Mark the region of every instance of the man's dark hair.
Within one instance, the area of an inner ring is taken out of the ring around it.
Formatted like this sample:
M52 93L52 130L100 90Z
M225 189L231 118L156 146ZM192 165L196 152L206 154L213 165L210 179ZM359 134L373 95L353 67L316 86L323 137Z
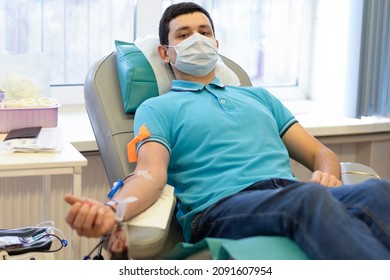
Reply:
M168 41L169 25L172 20L177 17L181 15L187 14L191 14L195 12L200 12L207 16L211 24L212 30L215 35L213 22L208 12L202 7L192 2L181 2L183 3L174 4L168 7L164 12L160 20L159 27L159 39L161 45L168 45Z

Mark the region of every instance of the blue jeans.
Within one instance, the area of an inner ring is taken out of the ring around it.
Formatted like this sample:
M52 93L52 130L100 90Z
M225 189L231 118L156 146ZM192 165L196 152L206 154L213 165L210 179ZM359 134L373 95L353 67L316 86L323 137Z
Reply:
M221 200L196 216L192 224L192 242L198 241L205 237L213 237L237 239L257 235L274 235L287 236L294 240L311 259L390 259L390 181L372 179L355 185L347 185L336 188L327 188L315 183L299 182L280 179L271 179L256 183L236 194Z

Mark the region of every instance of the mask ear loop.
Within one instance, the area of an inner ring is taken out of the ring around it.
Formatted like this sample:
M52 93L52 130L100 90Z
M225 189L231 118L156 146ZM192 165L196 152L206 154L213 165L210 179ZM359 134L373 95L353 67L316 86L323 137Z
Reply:
M172 67L175 67L174 63L171 61L171 57L169 56L168 55L168 60L166 63L164 60L164 64L165 62L169 67L172 72L173 74L174 72ZM175 49L175 46L165 45L163 45L166 49L167 52L169 48L171 48Z

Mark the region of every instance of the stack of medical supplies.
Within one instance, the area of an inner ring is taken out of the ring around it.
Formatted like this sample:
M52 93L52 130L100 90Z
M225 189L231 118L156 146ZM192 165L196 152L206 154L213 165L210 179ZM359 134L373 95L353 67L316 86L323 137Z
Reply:
M4 92L0 91L0 133L6 133L12 130L20 128L39 126L44 128L55 127L57 126L58 118L58 109L60 105L55 99L48 97L26 98L8 100Z

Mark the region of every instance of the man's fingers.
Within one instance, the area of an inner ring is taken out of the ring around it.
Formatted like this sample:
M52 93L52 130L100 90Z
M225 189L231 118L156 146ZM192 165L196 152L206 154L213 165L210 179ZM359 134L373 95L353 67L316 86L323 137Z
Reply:
M80 198L77 197L71 194L66 194L64 198L67 203L71 205L73 205L75 202L80 201Z
M310 181L316 183L318 183L327 187L337 187L342 185L342 182L336 177L328 173L319 171L318 170L313 173L311 178Z
M76 203L73 203L71 208L68 213L66 217L66 222L72 227L73 227L74 221L76 218L78 214L79 210L82 205L82 204L78 202L74 202Z

